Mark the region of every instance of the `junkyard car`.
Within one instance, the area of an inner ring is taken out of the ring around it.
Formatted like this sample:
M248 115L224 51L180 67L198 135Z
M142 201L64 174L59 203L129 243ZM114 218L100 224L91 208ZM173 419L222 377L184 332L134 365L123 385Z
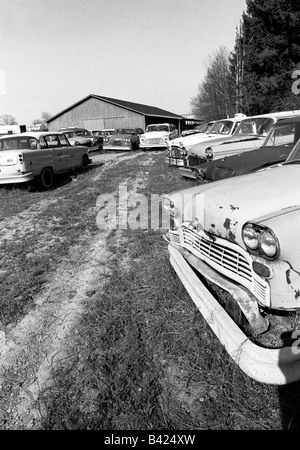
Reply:
M215 121L211 127L206 132L189 135L171 140L167 142L167 149L165 159L165 164L177 166L186 166L186 158L189 148L197 143L210 141L211 139L222 138L230 136L234 133L242 119L246 117L244 114L236 114L235 118L231 118Z
M283 164L254 173L206 184L164 196L164 209L172 218L172 225L166 236L169 243L170 261L203 316L230 355L243 371L258 381L273 384L286 384L300 379L299 319L300 307L300 192L299 188L300 166L300 140Z
M194 167L206 161L218 159L223 157L242 153L260 147L272 126L278 120L287 117L300 116L300 110L293 110L291 111L277 112L249 117L241 121L238 127L232 136L214 139L208 142L200 142L190 147L184 156L184 167Z
M103 146L104 150L122 150L120 151L128 150L130 151L139 149L139 145L140 135L144 131L140 128L124 128L120 129L117 129L115 133L104 137L104 144Z
M199 165L188 167L180 167L179 171L184 177L194 179L200 182L208 182L245 174L276 164L283 162L287 158L300 136L300 114L287 119L279 119L272 127L262 146L250 151L244 151L235 155L209 161Z
M42 188L49 188L52 186L54 175L76 169L80 169L85 170L91 162L87 146L71 146L65 134L58 132L27 132L25 133L17 134L0 137L0 184L11 184L28 182L33 180L37 181Z
M144 134L140 135L140 149L144 150L156 148L161 148L166 149L166 142L175 138L178 136L178 131L175 126L175 125L167 123L162 123L160 124L152 124L147 126Z
M71 145L86 145L89 149L89 153L102 151L103 147L103 136L93 135L92 132L84 128L76 127L72 127L68 128L62 128L61 131L67 136L69 141Z

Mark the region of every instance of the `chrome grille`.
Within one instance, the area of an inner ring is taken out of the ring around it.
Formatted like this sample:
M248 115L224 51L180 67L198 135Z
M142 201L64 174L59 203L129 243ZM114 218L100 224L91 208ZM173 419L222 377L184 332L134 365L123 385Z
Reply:
M253 282L254 290L254 294L261 302L266 303L266 298L268 293L267 291L267 287L261 283L260 282L260 281L254 278Z
M207 259L230 272L252 283L252 271L248 262L245 257L235 250L216 243L207 239L190 229L183 227L183 235L184 243L191 246L194 249L198 251Z
M270 288L269 284L255 273L252 269L252 258L239 246L224 239L216 237L214 241L203 234L198 233L193 229L183 225L182 232L183 244L188 248L201 255L201 258L217 271L227 277L246 287L263 305L270 306Z
M146 139L145 143L148 144L160 144L164 143L163 139L157 138L154 138L150 139Z
M206 161L206 159L202 157L192 156L189 155L188 158L188 165L191 166L197 166Z

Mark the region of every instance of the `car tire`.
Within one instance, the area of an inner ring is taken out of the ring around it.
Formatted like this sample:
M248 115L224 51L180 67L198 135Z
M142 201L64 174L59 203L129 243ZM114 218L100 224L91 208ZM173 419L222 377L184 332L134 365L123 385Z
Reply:
M89 159L87 155L83 155L82 158L81 164L80 167L80 171L83 172L86 170L89 165Z
M38 181L39 186L44 189L49 189L52 187L53 183L53 173L51 168L45 167L47 168L43 168L39 176Z

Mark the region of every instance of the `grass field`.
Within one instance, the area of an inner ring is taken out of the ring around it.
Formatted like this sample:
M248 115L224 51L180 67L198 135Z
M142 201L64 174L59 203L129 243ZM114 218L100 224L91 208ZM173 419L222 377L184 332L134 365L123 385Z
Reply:
M86 292L83 310L72 332L64 356L51 370L51 383L39 390L36 401L43 411L39 429L142 430L256 430L299 429L299 383L279 388L258 383L246 376L230 359L198 311L169 263L167 245L163 238L164 229L114 229L105 234L105 248L99 252L99 264L106 267L101 273L102 281ZM3 330L11 329L36 306L36 299L51 282L59 265L71 259L76 266L81 257L87 259L85 251L90 240L101 238L96 222L98 196L104 193L115 194L120 184L126 183L128 189L148 196L165 193L193 185L191 181L184 180L175 169L164 165L162 153L145 153L124 161L120 157L117 165L97 164L91 170L72 179L61 177L52 191L44 192L22 189L1 189L1 223L4 231L0 246L2 264L0 272L1 326ZM0 403L6 404L13 388L11 367L4 370ZM11 428L7 417L1 428Z

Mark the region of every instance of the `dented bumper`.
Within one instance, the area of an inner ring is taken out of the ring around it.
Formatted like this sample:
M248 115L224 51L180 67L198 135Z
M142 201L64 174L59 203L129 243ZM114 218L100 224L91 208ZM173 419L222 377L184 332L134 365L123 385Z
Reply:
M196 257L182 249L180 250L169 244L170 261L175 270L198 309L235 363L249 376L259 382L277 385L283 385L300 380L300 350L295 346L276 349L268 349L255 344L247 337L198 278L191 267L192 266L199 270L204 276L220 285L220 280L215 279L218 275ZM239 304L244 313L248 311L249 317L258 333L263 331L267 324L260 314L251 298L237 286L231 285L231 292L236 299L240 299Z

